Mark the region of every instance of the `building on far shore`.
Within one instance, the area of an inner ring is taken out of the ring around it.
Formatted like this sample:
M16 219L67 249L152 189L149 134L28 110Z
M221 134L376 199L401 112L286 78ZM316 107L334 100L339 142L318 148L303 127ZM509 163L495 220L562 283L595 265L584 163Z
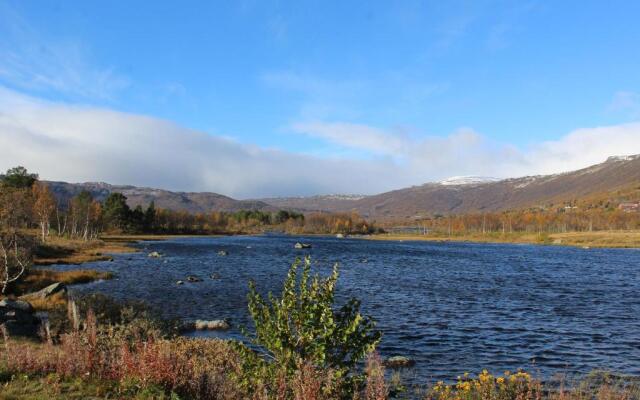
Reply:
M636 212L640 211L640 203L638 202L624 202L626 203L621 203L618 207L618 209L623 211L626 212Z

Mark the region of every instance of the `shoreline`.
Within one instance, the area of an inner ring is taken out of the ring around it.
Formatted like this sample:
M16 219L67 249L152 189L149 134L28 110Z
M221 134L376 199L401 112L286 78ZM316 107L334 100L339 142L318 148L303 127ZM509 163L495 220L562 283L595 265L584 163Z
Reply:
M523 244L588 248L633 249L640 248L640 230L630 230L628 231L570 232L564 233L542 234L533 233L503 234L490 233L485 235L479 234L451 235L453 236L441 235L395 234L378 234L361 237L368 240L393 241L409 241L450 242L517 244Z

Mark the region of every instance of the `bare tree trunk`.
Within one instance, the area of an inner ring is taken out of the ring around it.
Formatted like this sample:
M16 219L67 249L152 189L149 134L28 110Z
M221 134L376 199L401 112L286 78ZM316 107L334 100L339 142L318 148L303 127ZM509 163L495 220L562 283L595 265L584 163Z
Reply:
M23 260L18 250L18 242L16 234L13 234L13 237L9 239L6 248L4 243L4 239L0 237L0 259L2 264L3 276L1 281L2 287L1 293L4 295L9 284L18 280L26 271L28 260ZM20 270L17 272L12 272L13 267Z
M89 237L88 238L89 233L89 229L90 211L89 206L87 206L86 215L85 225L83 237L84 241L88 241Z
M43 244L46 240L46 236L45 232L46 228L44 220L41 219L40 223L39 223L41 230L41 237Z
M486 233L486 214L483 214L482 230L482 234L485 235Z
M59 206L56 205L56 213L57 231L59 236L61 236L61 227L59 211Z

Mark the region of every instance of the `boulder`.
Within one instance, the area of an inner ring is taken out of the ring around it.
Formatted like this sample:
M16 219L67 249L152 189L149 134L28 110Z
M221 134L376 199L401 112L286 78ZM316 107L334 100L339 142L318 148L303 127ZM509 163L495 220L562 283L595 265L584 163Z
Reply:
M6 299L0 302L0 329L9 336L29 336L33 337L37 336L41 322L39 318L34 315L34 310L30 303L22 300L12 300Z
M185 283L181 280L179 280L175 283L178 285L182 285Z
M193 275L190 275L185 279L189 282L201 282L202 280L202 279L198 277Z
M227 256L229 253L228 252L224 250L221 250L216 253L220 256Z
M153 258L161 258L162 256L159 252L155 251L154 251L150 253L149 252L148 257Z
M338 233L337 235L336 233L336 238L341 239L343 239L345 237L344 234Z
M392 356L387 359L383 362L384 366L392 369L399 368L406 368L415 365L415 361L409 357L401 356Z
M311 244L297 242L294 246L295 249L308 249L312 247Z
M5 299L0 302L0 310L18 310L24 312L31 313L35 312L32 306L29 302L22 300L15 300Z

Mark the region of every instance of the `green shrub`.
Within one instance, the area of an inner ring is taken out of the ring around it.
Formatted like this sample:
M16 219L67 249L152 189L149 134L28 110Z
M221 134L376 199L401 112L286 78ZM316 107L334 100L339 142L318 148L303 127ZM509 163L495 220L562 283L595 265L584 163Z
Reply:
M282 382L294 379L297 371L304 365L310 365L331 377L322 383L325 390L336 391L343 397L350 397L354 390L360 390L364 377L358 366L368 353L373 352L382 335L377 331L373 320L360 314L360 301L352 299L339 309L334 308L334 293L339 274L337 264L330 276L323 279L316 275L310 277L311 261L307 257L302 264L302 274L298 277L298 271L301 261L297 258L289 270L280 299L270 294L266 300L258 293L254 284L250 282L249 311L255 326L255 334L250 337L251 348L239 343L237 347L242 360L243 374L240 380L248 389L260 388L268 393L273 393L282 388Z

